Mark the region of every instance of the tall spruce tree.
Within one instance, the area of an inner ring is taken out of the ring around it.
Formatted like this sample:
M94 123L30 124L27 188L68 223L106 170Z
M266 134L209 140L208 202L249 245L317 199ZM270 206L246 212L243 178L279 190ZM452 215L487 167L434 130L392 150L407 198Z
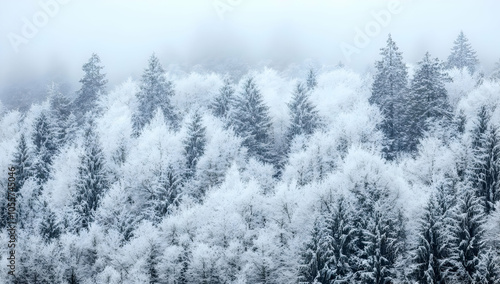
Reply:
M54 123L54 135L56 136L58 144L61 145L67 142L72 135L75 130L73 125L74 121L71 110L71 103L70 99L62 94L59 90L57 84L53 83L49 87L48 93L49 95L50 111L50 115Z
M300 135L310 135L316 130L319 125L319 117L318 112L313 104L311 103L307 89L301 84L298 84L294 92L292 100L288 105L291 118L291 122L289 127L287 131L287 139L289 143L295 136Z
M244 84L242 93L235 99L235 108L232 114L233 127L237 135L243 138L243 146L247 147L250 155L265 163L271 163L275 162L275 156L273 153L272 125L268 107L264 104L262 96L253 79L249 78Z
M312 69L310 69L308 73L307 81L307 89L309 90L313 90L316 88L317 84L317 76L316 72Z
M102 70L104 68L101 64L101 60L97 54L93 53L88 62L83 65L82 69L85 73L83 78L80 80L81 86L80 90L77 93L77 97L73 103L73 108L81 122L86 112L90 111L95 108L97 102L100 94L103 94L105 91L105 87L108 81L104 78L106 77Z
M34 131L32 135L32 139L34 146L34 160L33 164L34 176L36 179L38 184L41 185L48 180L52 165L52 161L57 152L57 138L54 129L54 124L49 115L42 111L42 114L35 120Z
M73 207L78 216L76 227L76 231L83 229L88 229L90 224L94 219L94 214L99 204L101 198L109 186L108 174L106 168L104 155L99 142L99 136L95 133L93 124L91 121L85 129L84 140L84 151L80 158L80 164L78 168L78 177L76 183L76 196L73 202Z
M220 118L225 118L228 116L230 109L234 102L234 93L235 91L231 80L228 76L224 78L223 86L219 90L219 95L215 99L211 106L212 111L214 115Z
M450 236L450 241L452 245L450 248L450 253L451 261L453 266L449 274L449 279L455 283L478 283L481 281L480 266L480 259L485 247L484 240L484 231L483 227L484 221L484 210L480 204L479 200L470 188L465 188L459 199L456 207L453 213L453 218L454 222Z
M138 109L133 118L133 123L134 131L138 134L146 124L150 122L154 115L156 110L160 107L165 117L165 121L175 128L178 126L178 120L170 100L174 93L172 82L166 80L163 67L161 65L158 58L153 54L149 60L148 66L143 73L140 85L140 90L137 96L139 104Z
M500 60L497 62L496 63L494 69L491 75L491 79L498 82L499 80L500 82Z
M404 114L404 100L407 94L407 85L408 81L407 68L403 61L402 54L389 34L386 47L381 49L381 53L382 59L376 63L376 72L372 88L372 93L369 102L376 105L381 109L384 119L380 126L385 135L384 155L389 160L396 158L397 154L404 150L405 131L403 122Z
M12 165L15 167L16 174L15 189L17 191L22 187L24 183L28 178L33 176L34 174L32 166L33 162L33 154L29 150L26 141L25 135L21 134L18 146L17 146Z
M457 69L467 68L472 75L474 73L479 62L476 56L476 52L472 49L471 45L462 30L454 42L451 53L448 58L447 65L448 68L459 68Z
M443 71L443 65L437 58L432 59L428 51L422 60L418 63L418 67L412 80L407 105L405 116L406 144L404 148L415 153L417 149L418 140L423 137L424 132L429 130L429 123L445 119L450 119L452 110L448 100L447 92L444 84L448 79L447 75Z
M486 214L491 213L494 209L494 203L500 199L500 149L498 128L490 123L490 115L486 106L482 106L480 110L472 132L472 150L473 158L469 172L469 180L481 201Z
M442 223L445 219L442 213L442 209L432 194L424 210L424 214L419 222L418 235L418 244L413 253L413 260L414 265L413 269L414 279L419 283L427 283L432 284L445 282L446 261L448 256L445 234L446 224Z
M202 118L200 114L196 112L191 123L189 124L188 129L188 135L184 142L184 153L186 157L187 163L187 176L190 177L194 175L199 158L203 155L206 147L206 128L202 124Z

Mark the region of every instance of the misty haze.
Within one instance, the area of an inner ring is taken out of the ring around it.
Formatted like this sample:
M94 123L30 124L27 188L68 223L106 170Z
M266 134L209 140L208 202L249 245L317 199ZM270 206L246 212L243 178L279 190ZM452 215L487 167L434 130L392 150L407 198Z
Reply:
M48 283L268 284L409 283L500 283L500 59L500 1L362 0L192 0L188 1L132 0L64 0L14 1L0 0L0 170L0 284Z

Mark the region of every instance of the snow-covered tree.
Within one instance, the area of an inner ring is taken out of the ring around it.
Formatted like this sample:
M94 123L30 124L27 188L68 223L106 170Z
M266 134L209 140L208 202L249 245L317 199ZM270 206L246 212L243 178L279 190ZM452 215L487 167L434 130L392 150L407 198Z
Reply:
M310 135L316 130L319 125L319 117L318 112L315 107L310 100L308 92L306 88L302 84L298 84L294 92L292 100L288 105L291 118L291 122L287 132L287 138L290 143L296 135Z
M107 83L106 76L102 71L103 67L101 63L100 57L95 53L93 53L90 58L88 62L83 65L82 69L85 73L82 79L80 80L81 86L80 90L77 93L77 97L73 103L73 108L76 114L77 113L79 118L83 117L87 111L94 109L99 98L105 91L105 87Z
M425 208L424 214L419 222L418 235L418 242L413 254L413 260L414 265L413 269L414 279L420 283L442 283L445 281L446 263L448 255L446 240L446 225L443 221L445 220L438 203L432 194Z
M228 76L224 78L223 86L219 90L219 94L215 99L211 106L212 111L215 116L222 118L226 118L229 114L231 108L234 103L234 94L235 92L232 81Z
M148 67L145 69L141 79L140 90L137 96L139 104L137 111L133 117L133 126L136 133L138 134L146 124L150 122L158 108L162 110L166 121L175 128L178 126L178 119L171 103L171 98L174 94L173 84L165 78L165 72L158 58L153 54L149 60Z
M74 210L78 214L78 218L75 230L88 229L90 225L93 221L95 216L95 212L103 195L109 187L109 183L105 159L103 152L100 145L99 137L95 132L93 123L89 123L85 131L83 144L84 150L80 158L80 165L78 169L78 176L76 184L76 191L73 203Z
M496 81L500 81L500 59L499 61L495 63L495 66L493 71L490 77L491 77L491 79Z
M51 169L53 159L57 152L57 138L54 129L54 123L46 113L42 112L40 116L35 120L34 129L32 136L32 140L34 145L34 161L32 165L35 175L34 175L40 186L48 180Z
M308 73L307 79L306 81L307 85L307 89L309 90L313 90L316 88L317 84L317 76L316 72L312 69L310 69Z
M472 132L472 150L473 158L469 172L469 180L471 183L482 203L487 215L494 209L494 203L500 199L500 149L498 128L490 123L490 115L486 106L482 106L480 110Z
M472 47L462 30L454 42L454 46L452 47L451 54L448 56L447 65L448 68L456 68L460 70L463 68L467 68L472 75L474 73L479 62L476 56L476 52L472 48Z
M232 125L237 135L243 138L243 146L247 147L249 154L255 157L261 162L272 163L276 160L273 152L272 123L269 114L269 108L264 104L262 96L253 79L249 78L244 83L242 92L235 100L235 108L232 114Z
M202 124L202 117L198 112L194 114L192 122L188 125L188 133L187 137L184 142L184 150L187 162L187 176L190 177L194 175L196 168L196 166L200 158L204 153L206 146L206 128Z
M480 267L480 260L481 256L484 252L484 231L483 227L484 221L484 211L478 199L470 189L466 188L459 199L456 207L453 213L454 222L452 226L450 238L451 245L450 250L450 255L452 266L449 276L452 281L459 283L477 283L481 280Z
M449 119L451 116L451 107L448 101L447 92L444 84L448 79L447 75L443 72L442 64L437 58L432 59L428 51L420 62L413 79L412 80L406 109L405 118L406 137L405 148L409 151L416 151L418 141L429 128L429 124L444 119Z
M397 154L404 150L405 131L403 122L404 114L404 101L407 95L408 89L408 77L407 68L403 61L402 54L389 34L386 47L381 49L381 53L382 59L376 63L376 71L372 89L372 94L370 98L370 103L377 105L384 116L384 120L380 126L385 135L384 152L386 158L390 160L396 158Z

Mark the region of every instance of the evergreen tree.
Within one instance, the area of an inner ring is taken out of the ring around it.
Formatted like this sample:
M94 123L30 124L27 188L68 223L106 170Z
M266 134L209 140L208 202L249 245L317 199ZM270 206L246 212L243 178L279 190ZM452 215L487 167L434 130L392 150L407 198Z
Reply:
M25 135L22 133L15 153L12 165L15 167L16 174L15 189L17 192L21 188L26 180L34 174L32 166L33 161L33 157L28 148L26 141Z
M178 126L178 120L171 103L170 99L174 94L173 86L171 82L166 80L164 74L165 72L158 59L153 53L149 60L148 66L143 73L140 85L140 90L137 96L139 104L138 109L133 118L133 126L137 135L147 123L149 123L154 116L156 110L160 107L165 117L165 121L166 121L175 128Z
M407 69L403 61L402 55L395 43L389 34L386 47L381 49L382 60L376 63L376 72L372 88L372 93L369 102L376 105L381 109L384 119L380 126L385 135L384 150L385 157L390 160L394 159L400 151L405 150L403 143L405 139L404 134L404 127L402 120L404 113L403 102L407 92L407 84L408 80Z
M418 140L423 137L424 132L429 130L429 123L444 119L449 119L451 114L451 107L448 101L447 92L444 83L449 80L447 76L443 71L441 62L437 58L432 59L429 53L427 52L417 68L415 75L411 83L410 93L405 117L406 139L405 148L409 151L415 152L417 149Z
M457 283L479 283L481 278L480 267L480 258L484 248L484 230L482 226L484 222L484 211L477 198L471 190L466 188L465 191L459 199L453 215L454 221L451 234L451 241L452 245L450 253L453 266L449 278Z
M299 281L313 283L311 282L328 283L329 281L329 276L324 273L328 272L325 270L327 263L323 251L325 245L324 242L325 230L324 217L320 216L315 219L314 225L309 239L305 244L305 246L301 254L299 273Z
M215 99L211 106L212 111L214 115L220 118L225 118L228 116L230 109L234 102L234 98L233 98L235 90L229 77L225 77L224 80L224 84L219 90L219 95Z
M102 62L97 54L93 53L91 57L88 62L83 65L82 69L85 73L83 78L80 80L81 86L80 90L77 93L77 97L73 103L73 107L78 116L80 120L84 117L85 113L92 110L96 106L99 96L105 92L105 85L107 84L107 80L105 78L105 74L102 73L103 66L99 64Z
M317 77L316 72L312 69L310 69L308 73L307 82L307 89L310 90L314 90L316 88L317 84Z
M57 141L59 145L66 143L74 131L74 118L71 112L71 101L58 90L58 86L53 82L49 87L48 94L49 92L50 113L51 119L55 122L54 129L54 133L57 138Z
M414 266L413 271L415 279L418 283L427 283L431 284L440 283L444 283L445 279L444 276L447 253L447 248L445 242L445 225L443 222L443 216L440 211L439 205L434 196L431 196L424 210L425 210L424 214L420 220L418 232L418 245L413 254L413 260Z
M319 117L318 112L315 107L310 101L308 92L302 84L298 84L295 90L293 95L292 102L288 104L290 115L291 113L291 123L288 129L287 133L287 137L289 144L295 136L300 135L311 135L316 129L319 125Z
M484 253L481 259L480 266L481 283L488 284L493 284L500 283L500 260L498 254L491 250L487 251L489 252Z
M90 224L94 219L94 214L105 191L108 187L109 183L107 176L107 172L104 155L99 143L99 137L94 131L92 121L87 127L84 138L84 152L80 158L80 164L78 168L78 178L76 184L76 196L73 203L73 207L78 215L78 223L75 229L78 231L83 228L88 229Z
M187 163L187 176L190 177L194 175L196 168L197 163L199 159L204 153L206 146L206 128L202 124L202 118L199 113L195 113L193 120L188 127L188 135L184 142L184 153L186 157Z
M167 166L165 169L161 168L154 172L155 179L150 183L146 189L149 193L146 208L143 213L145 218L152 221L156 224L160 222L163 218L173 210L173 208L179 204L182 184L182 176L174 170L172 166Z
M53 158L57 152L57 141L54 129L54 123L46 113L42 111L42 114L36 119L32 136L33 143L35 147L34 151L35 157L33 164L33 167L38 184L41 185L48 180Z
M482 203L487 215L494 210L494 203L500 199L500 149L498 128L490 124L490 116L485 105L480 110L472 134L473 143L472 146L473 160L471 164L472 168L469 171L469 180L471 183Z
M468 40L462 30L454 42L451 53L448 58L447 65L448 68L459 68L457 69L467 68L472 75L474 73L479 62L476 56L476 52L472 48Z
M357 269L358 263L358 249L356 245L357 240L356 237L358 229L354 226L352 217L354 213L350 207L350 204L341 196L336 202L333 212L329 212L326 218L327 230L327 234L324 242L326 246L323 253L328 262L325 268L326 272L325 274L330 283L348 283L354 278L354 274Z
M235 105L235 109L232 115L233 127L237 135L243 138L243 146L247 147L249 154L255 157L262 162L271 163L276 160L272 151L273 140L272 137L272 125L268 107L264 103L261 94L252 78L249 78L244 84L242 93L236 98Z
M42 210L41 215L42 221L40 225L40 234L43 239L48 242L59 237L61 233L61 228L59 223L55 214L49 207L47 201L42 201Z

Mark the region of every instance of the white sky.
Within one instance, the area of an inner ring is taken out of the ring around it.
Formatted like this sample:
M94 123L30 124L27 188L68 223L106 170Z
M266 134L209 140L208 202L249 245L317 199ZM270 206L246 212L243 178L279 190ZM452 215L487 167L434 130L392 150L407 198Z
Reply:
M388 11L388 1L368 0L163 0L0 0L0 89L14 82L18 83L47 74L54 74L58 78L75 82L82 76L81 65L86 62L92 52L98 53L101 57L111 84L119 83L128 77L141 74L149 56L154 52L159 56L165 66L171 63L194 64L209 59L228 57L244 58L252 62L271 59L277 62L301 62L308 57L326 64L333 64L342 61L361 73L372 66L390 33L400 48L406 61L410 63L416 63L427 50L444 60L448 55L453 42L460 30L464 31L477 53L484 70L489 71L500 57L500 1L496 0L400 0L400 13L393 14L385 27L381 27L380 32L369 37L369 42L347 61L340 48L342 42L353 45L357 27L363 31L374 19L373 12ZM20 44L16 53L9 39L14 33L22 37L23 19L33 22L33 17L44 11L40 4L53 1L70 2L58 5L59 9L26 43ZM214 6L221 3L234 4L221 20Z

